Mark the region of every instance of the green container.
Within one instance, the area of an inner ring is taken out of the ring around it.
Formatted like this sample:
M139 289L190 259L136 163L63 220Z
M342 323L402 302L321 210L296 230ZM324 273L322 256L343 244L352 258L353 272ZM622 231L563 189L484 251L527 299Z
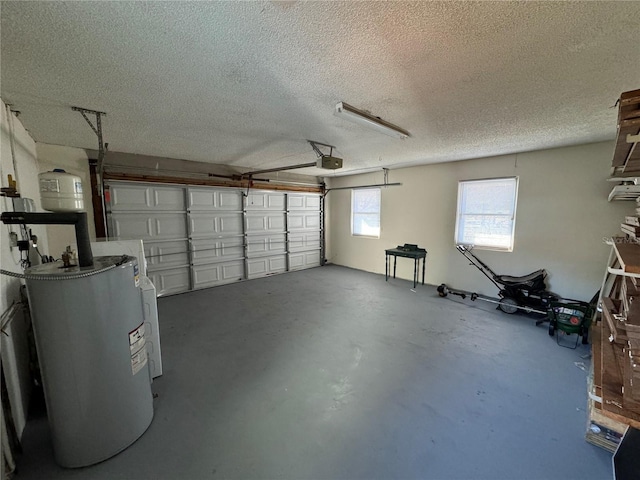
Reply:
M576 334L582 337L584 344L588 343L588 333L594 313L594 308L593 304L572 300L564 300L551 301L548 309L549 323L549 335L557 335L559 330L567 334ZM578 341L576 338L576 347Z

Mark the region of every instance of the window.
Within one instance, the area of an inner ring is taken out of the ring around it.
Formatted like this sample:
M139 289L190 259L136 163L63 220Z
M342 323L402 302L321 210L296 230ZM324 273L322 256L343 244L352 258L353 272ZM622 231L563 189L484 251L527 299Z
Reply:
M455 239L457 244L473 245L480 248L508 251L513 251L515 219L518 179L514 177L483 180L463 181L459 182L457 215Z
M357 236L361 236L380 237L380 199L381 191L378 187L370 189L356 189L352 190L352 235Z

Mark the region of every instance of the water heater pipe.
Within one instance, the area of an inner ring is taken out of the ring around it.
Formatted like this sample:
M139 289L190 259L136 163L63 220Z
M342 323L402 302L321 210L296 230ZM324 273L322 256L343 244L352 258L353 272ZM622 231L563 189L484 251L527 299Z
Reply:
M45 224L68 225L74 225L77 245L78 249L78 259L80 267L89 267L93 265L93 257L91 249L87 218L86 212L35 213L21 212L3 212L0 216L0 220L6 224Z

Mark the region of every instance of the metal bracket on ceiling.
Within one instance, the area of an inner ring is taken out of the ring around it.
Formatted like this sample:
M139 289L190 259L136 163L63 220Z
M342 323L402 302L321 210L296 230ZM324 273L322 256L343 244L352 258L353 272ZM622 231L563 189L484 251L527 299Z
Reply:
M314 151L318 156L320 158L327 156L332 156L333 150L336 147L326 144L314 141L308 140L307 141L311 146ZM318 145L320 146L327 147L331 150L330 151L328 155L323 153L318 147Z
M340 187L325 189L324 196L326 196L330 191L339 190L355 190L362 189L375 188L395 186L402 186L402 183L398 182L390 183L388 180L389 168L383 168L383 184L374 184L362 185L354 186Z
M102 120L102 116L107 114L104 112L72 106L72 111L78 111L89 125L98 138L98 150L97 171L99 179L98 189L100 193L100 198L102 210L104 213L106 211L105 198L102 190L104 183L104 160L105 152L109 145L103 142ZM107 225L107 219L106 215L103 215L103 226L105 234L108 230ZM95 126L86 114L94 114L96 121Z
M107 114L104 112L73 106L71 110L80 112L80 113L89 125L98 138L99 149L98 150L98 170L102 176L102 169L105 152L108 144L103 143L102 120L102 116ZM93 114L96 118L96 122L95 126L87 116L87 114Z

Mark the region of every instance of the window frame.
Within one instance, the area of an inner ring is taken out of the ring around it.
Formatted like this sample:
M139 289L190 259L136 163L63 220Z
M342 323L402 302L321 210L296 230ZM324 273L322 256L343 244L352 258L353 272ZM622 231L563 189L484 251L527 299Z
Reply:
M471 215L462 211L462 204L463 186L467 184L485 182L512 180L515 182L514 194L512 207L511 222L510 243L508 247L490 245L474 244L473 247L477 249L505 252L513 252L515 245L515 232L517 209L519 186L519 176L510 176L506 177L500 177L464 180L458 181L458 189L456 213L456 218L454 240L455 244L471 245L459 241L459 237L461 221L464 215ZM486 215L501 215L487 213ZM475 215L483 215L481 212Z
M351 215L350 219L351 229L351 237L371 238L375 238L379 239L381 232L381 191L382 191L380 187L372 187L370 188L360 188L351 190ZM354 223L354 219L359 215L371 215L372 212L355 212L354 204L357 192L363 191L365 190L372 190L377 191L378 197L378 211L373 213L377 213L378 219L378 231L377 235L370 235L358 233L355 233Z

